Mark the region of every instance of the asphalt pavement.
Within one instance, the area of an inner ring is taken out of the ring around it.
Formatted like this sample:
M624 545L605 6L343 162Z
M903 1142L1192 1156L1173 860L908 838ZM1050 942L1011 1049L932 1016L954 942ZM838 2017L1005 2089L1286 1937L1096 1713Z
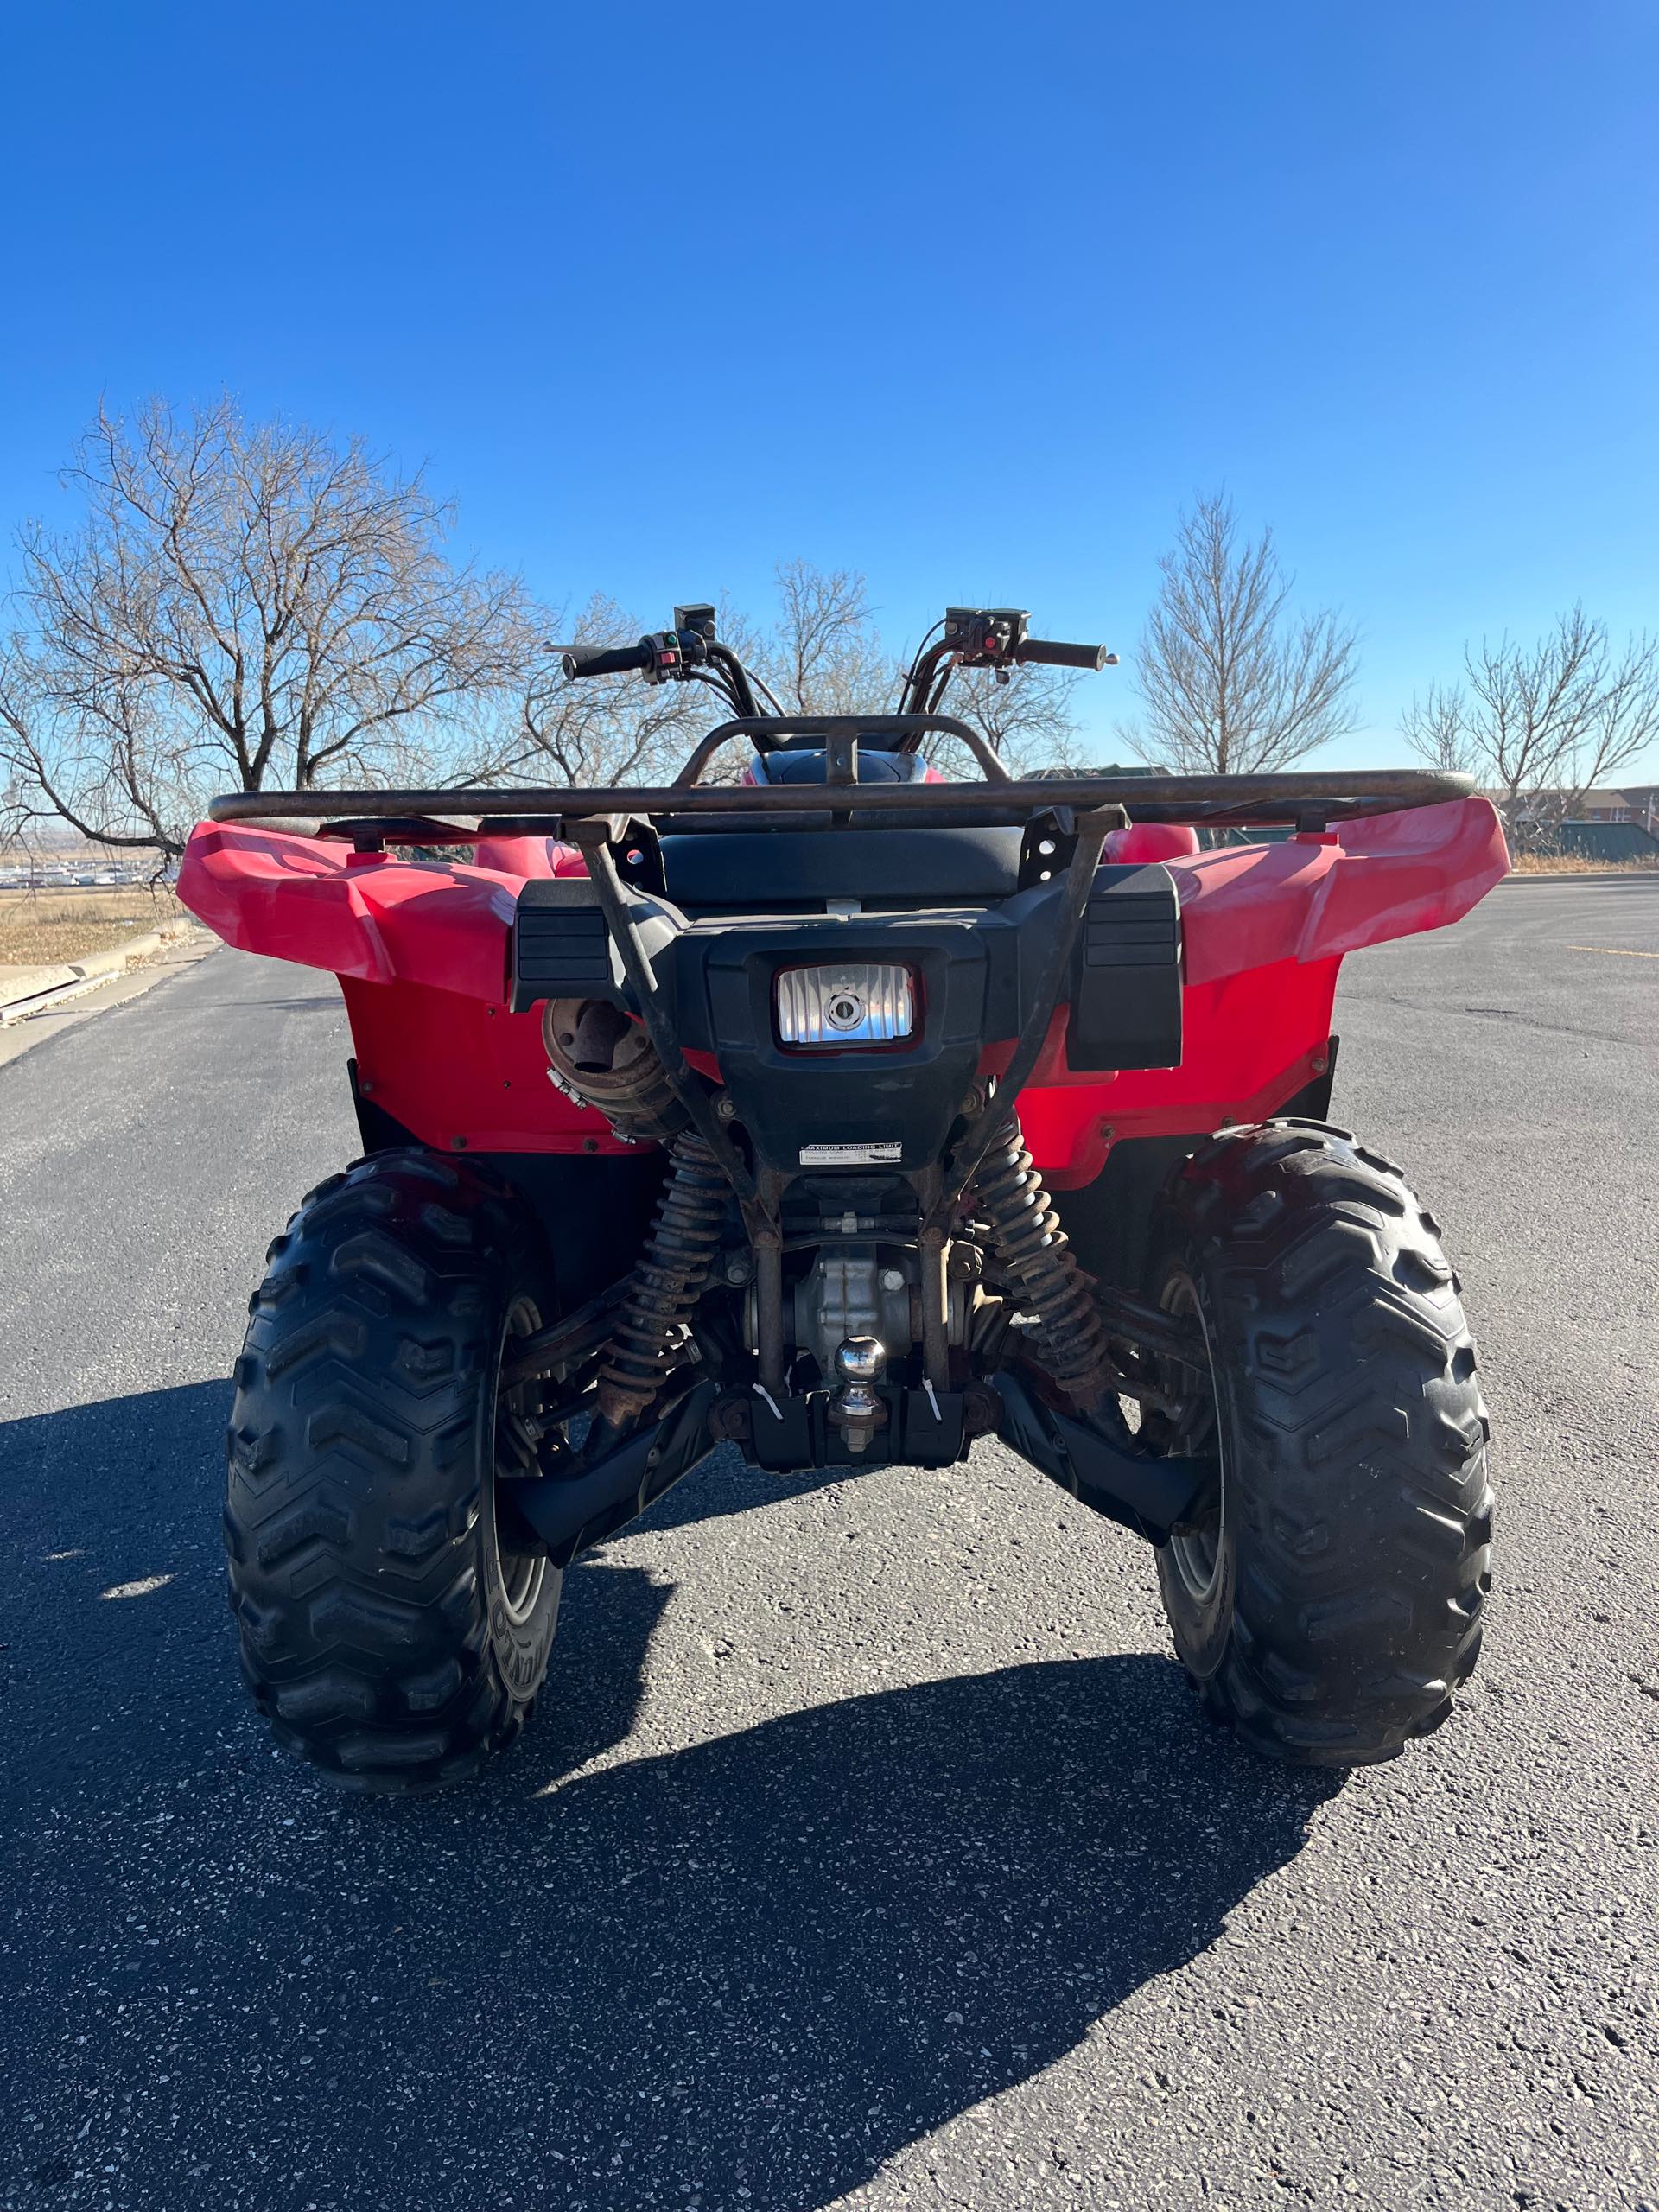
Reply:
M0 1458L4 1891L0 1902L0 2203L166 2212L814 2211L826 2207L1428 2208L1659 2208L1659 1560L1657 882L1506 884L1457 929L1355 957L1341 992L1337 1117L1406 1165L1442 1223L1478 1332L1497 1440L1498 1575L1483 1667L1454 1721L1400 1761L1338 1784L1262 1766L1205 1727L1167 1651L1148 1554L994 1447L953 1472L775 1482L717 1461L570 1574L548 1696L524 1744L460 1793L406 1804L340 1799L265 1744L238 1682L218 1537L226 1378L264 1246L304 1190L353 1153L344 1025L330 978L221 952L0 1069Z

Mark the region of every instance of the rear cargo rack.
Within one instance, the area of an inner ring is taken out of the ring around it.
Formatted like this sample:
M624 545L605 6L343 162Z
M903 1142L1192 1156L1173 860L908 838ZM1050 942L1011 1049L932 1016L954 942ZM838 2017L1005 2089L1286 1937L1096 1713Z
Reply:
M1121 808L1130 821L1217 828L1282 827L1317 830L1343 821L1465 798L1477 789L1471 777L1427 770L1400 769L1253 775L1183 776L1156 772L1013 779L981 735L954 718L936 715L742 718L724 722L701 740L676 783L667 786L496 787L372 791L264 791L229 794L212 801L208 817L219 823L277 823L326 836L360 836L435 845L471 843L486 825L497 834L556 835L565 823L609 817L619 824L659 817L711 815L772 828L889 827L925 817L938 825L960 816L987 826L1020 826L1039 813ZM986 782L859 782L856 760L861 741L900 740L908 751L930 730L967 744L986 775ZM710 785L699 779L716 751L741 738L765 757L792 738L820 739L825 753L824 782Z

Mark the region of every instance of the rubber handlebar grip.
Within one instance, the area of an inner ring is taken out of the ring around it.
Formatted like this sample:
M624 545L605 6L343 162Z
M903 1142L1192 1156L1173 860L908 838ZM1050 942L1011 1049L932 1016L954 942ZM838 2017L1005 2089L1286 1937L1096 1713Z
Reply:
M580 646L566 649L562 657L563 670L567 678L604 676L649 670L657 658L651 642L644 640L633 646L605 648Z
M1016 647L1013 658L1020 663L1033 663L1097 671L1107 666L1110 657L1106 647L1027 638Z

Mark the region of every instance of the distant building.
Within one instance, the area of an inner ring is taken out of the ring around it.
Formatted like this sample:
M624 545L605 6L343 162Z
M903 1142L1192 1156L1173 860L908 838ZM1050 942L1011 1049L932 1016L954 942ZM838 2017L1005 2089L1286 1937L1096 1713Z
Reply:
M1659 860L1659 785L1622 788L1598 787L1583 791L1540 791L1521 800L1510 819L1518 848L1541 853L1572 855L1608 862Z
M1625 792L1611 789L1596 789L1586 791L1567 818L1576 821L1623 823L1639 819L1639 810Z
M1541 791L1522 798L1515 813L1518 824L1558 825L1567 822L1606 823L1634 823L1649 830L1659 829L1659 785L1627 788L1597 787L1577 793L1567 791Z

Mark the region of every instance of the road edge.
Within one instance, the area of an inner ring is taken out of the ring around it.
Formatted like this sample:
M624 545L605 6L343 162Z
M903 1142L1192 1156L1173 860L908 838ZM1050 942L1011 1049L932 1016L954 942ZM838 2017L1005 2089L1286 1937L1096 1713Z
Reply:
M0 1027L0 1071L43 1044L105 1011L133 1001L220 949L220 941L210 932L193 928L188 935L164 939L164 933L156 933L159 957L150 965L133 969L111 966L108 972L84 976L74 983L41 995L43 1002ZM135 945L114 948L123 964L135 956ZM92 957L111 962L112 955Z

